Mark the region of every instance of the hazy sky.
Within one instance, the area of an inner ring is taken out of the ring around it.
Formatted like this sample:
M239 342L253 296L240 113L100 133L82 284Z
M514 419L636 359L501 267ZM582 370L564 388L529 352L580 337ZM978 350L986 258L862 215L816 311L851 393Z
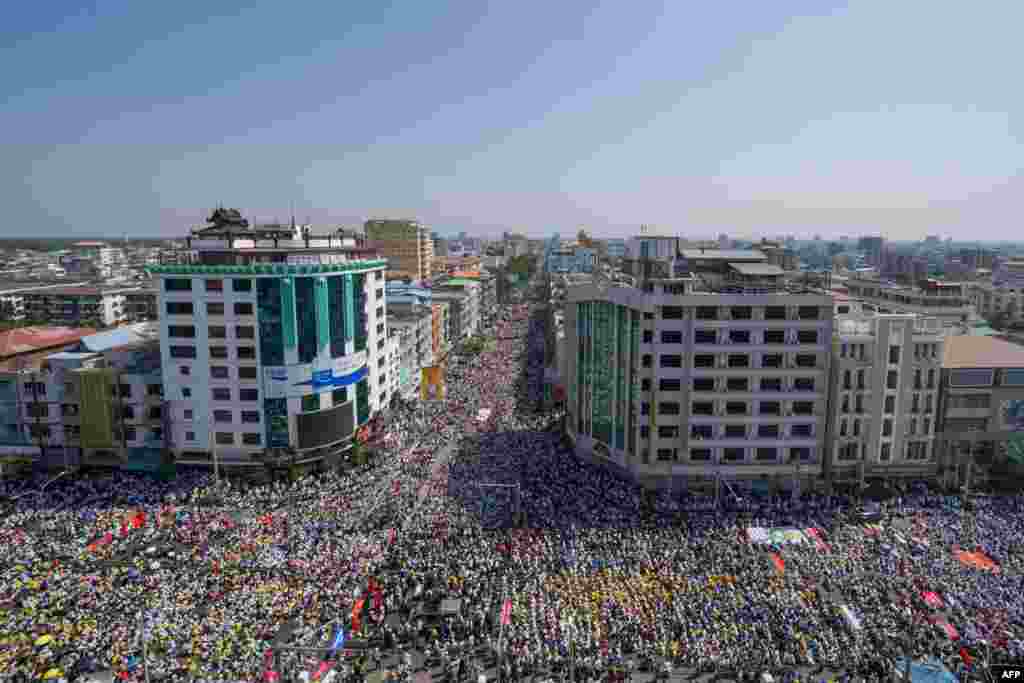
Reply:
M584 224L596 235L632 235L641 222L684 235L839 234L882 233L899 240L937 233L961 239L1017 239L1024 205L1020 28L1024 23L1024 1L862 0L843 6L816 1L555 1L259 2L253 7L213 0L154 2L112 0L82 3L80 12L64 13L71 2L12 3L0 23L0 179L6 219L0 235L180 235L219 202L261 219L286 218L293 202L299 219L353 224L371 216L415 216L443 232L520 230L534 235L569 234Z

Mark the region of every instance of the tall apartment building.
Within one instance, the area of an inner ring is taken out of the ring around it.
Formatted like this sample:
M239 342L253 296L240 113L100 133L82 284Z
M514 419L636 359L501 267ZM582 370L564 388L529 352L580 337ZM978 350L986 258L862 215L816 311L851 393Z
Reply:
M836 316L834 330L830 440L831 455L828 475L831 481L857 486L870 479L926 479L935 475L937 468L935 437L938 430L939 386L945 340L949 332L940 319L908 314L881 314L863 310L858 303L850 303L848 313Z
M413 220L372 219L365 222L366 238L371 241L388 262L388 278L406 278L416 281L427 281L431 278L433 269L434 249L432 237L428 228Z
M334 460L346 446L357 427L388 401L386 307L384 292L385 261L352 258L352 253L334 244L334 236L309 236L296 240L291 230L253 228L234 210L217 210L210 219L211 226L194 231L189 240L189 264L150 267L158 281L164 389L171 415L169 447L180 462L209 463L213 449L223 461L244 464L285 453L305 461Z
M943 355L941 385L942 395L939 415L941 438L938 456L943 482L948 485L963 485L969 482L972 487L1005 477L1009 472L1019 477L1024 465L1024 347L995 338L962 335L948 338Z
M876 275L862 273L846 279L845 284L850 297L859 299L882 313L912 313L929 317L939 318L947 325L958 325L974 311L968 293L969 287L968 283L926 280L919 285L905 286L880 278Z
M138 288L110 288L83 286L51 287L22 292L25 316L30 319L57 325L103 327L115 326L131 320L131 312L127 304L127 296L131 293L138 291Z
M643 483L661 487L690 487L725 480L736 490L775 486L786 487L816 480L821 472L827 421L826 409L832 328L832 298L820 294L786 290L780 276L745 273L747 264L739 264L725 289L712 288L694 274L676 278L647 280L644 288L587 284L569 288L565 310L565 346L560 374L567 385L567 431L578 453L613 463Z

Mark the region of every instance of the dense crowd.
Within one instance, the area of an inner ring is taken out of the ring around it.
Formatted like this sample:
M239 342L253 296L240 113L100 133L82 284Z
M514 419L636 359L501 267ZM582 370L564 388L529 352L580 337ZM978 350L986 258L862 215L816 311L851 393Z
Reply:
M110 669L122 680L142 680L143 640L150 677L168 680L237 681L272 680L319 668L319 656L268 652L274 643L320 648L342 626L348 639L424 653L436 661L472 658L482 644L500 655L499 675L513 678L541 670L593 679L612 669L680 670L708 667L805 670L810 681L821 668L878 676L909 648L915 658L936 658L950 667L974 668L990 649L994 658L1024 658L1023 498L1012 497L984 500L965 528L964 515L945 497L921 491L907 494L873 526L859 520L849 499L727 502L738 509L708 511L703 501L665 494L652 497L614 471L573 458L560 437L557 412L542 412L543 324L524 306L506 307L494 326L495 350L451 357L444 402L397 406L384 419L386 434L368 465L266 485L216 484L209 473L185 472L169 483L121 474L51 481L4 482L0 494L19 496L0 524L0 679L80 678L90 671ZM749 532L762 527L803 530L785 541ZM436 617L442 597L460 600L450 617Z

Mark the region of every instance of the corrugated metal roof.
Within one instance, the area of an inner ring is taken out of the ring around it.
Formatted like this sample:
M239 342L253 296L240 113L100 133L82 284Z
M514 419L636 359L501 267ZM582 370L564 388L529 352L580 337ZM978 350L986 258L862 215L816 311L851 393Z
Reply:
M978 368L1024 368L1024 347L988 336L959 335L946 337L944 347L943 367L951 369Z
M0 334L0 357L5 357L28 353L39 350L47 349L74 344L84 337L96 332L95 328L50 327L46 326L32 326L7 331Z
M784 270L780 267L774 264L758 263L729 263L729 267L743 275L758 276L779 276L784 275Z
M82 338L80 344L81 349L96 352L100 352L159 339L159 326L155 323L137 323L137 324L121 327Z

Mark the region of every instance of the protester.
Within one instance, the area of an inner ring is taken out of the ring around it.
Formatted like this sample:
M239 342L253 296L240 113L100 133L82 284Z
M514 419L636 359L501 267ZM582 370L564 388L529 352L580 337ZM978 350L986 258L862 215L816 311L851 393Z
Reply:
M342 628L342 640L371 642L366 663L410 676L425 653L435 665L446 661L469 677L489 658L507 678L540 671L598 677L611 669L669 671L720 666L752 671L776 670L883 671L909 648L914 657L937 656L949 666L977 667L983 654L1006 659L1022 657L1024 497L991 498L967 531L950 499L922 492L903 498L911 526L903 529L889 516L875 529L851 519L849 500L805 497L801 503L729 499L728 508L710 511L706 500L661 494L652 498L610 469L584 463L567 451L557 429L561 414L537 410L543 394L543 323L526 305L503 308L494 327L497 350L450 357L443 402L397 405L377 426L371 464L294 481L218 488L209 473L185 471L170 483L119 473L100 479L60 479L35 495L44 480L2 483L0 494L17 497L0 524L0 671L12 680L79 679L91 671L110 669L122 680L143 680L143 649L151 678L178 681L246 681L326 675L325 657L271 649L274 644L323 649L329 661L343 654L326 651ZM761 527L801 530L759 544ZM442 598L460 600L453 614L438 618Z

